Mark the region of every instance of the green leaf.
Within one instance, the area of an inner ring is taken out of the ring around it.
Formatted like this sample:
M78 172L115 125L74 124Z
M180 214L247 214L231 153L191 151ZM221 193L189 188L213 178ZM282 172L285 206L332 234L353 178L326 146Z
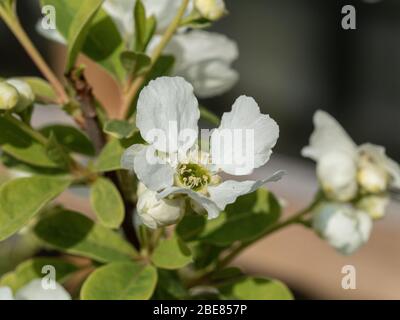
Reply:
M125 149L134 144L139 143L144 143L140 136L139 132L135 132L131 138L122 140L114 139L108 142L101 152L95 164L93 169L98 172L107 172L121 169L121 159Z
M59 168L67 169L68 168L70 163L70 159L68 154L64 148L58 143L57 139L53 133L51 133L47 143L46 146L46 151L48 156L53 162L57 163Z
M99 268L90 275L83 285L81 292L81 300L147 300L151 298L157 283L157 272L155 268L151 266L132 262L115 262Z
M45 146L22 130L19 126L4 117L0 116L0 126L1 130L0 139L0 145L3 150L18 160L40 167L57 168L58 164L51 160L48 156Z
M82 51L86 55L93 60L98 63L111 75L119 81L123 80L125 76L124 70L119 60L120 53L124 50L124 44L117 28L113 21L102 8L100 9L92 21L83 46ZM68 39L69 32L74 19L81 6L90 1L74 0L41 0L41 5L51 5L56 8L57 29L65 39Z
M148 81L153 80L161 76L167 76L171 73L175 63L175 59L174 56L170 55L162 55L156 62L148 76Z
M147 18L146 13L145 7L141 0L137 0L135 6L134 10L135 32L135 47L136 51L141 52L145 51L149 42L155 31L156 27L156 20L154 16Z
M138 130L135 124L124 120L110 120L105 123L103 130L103 131L112 136L118 139L129 138Z
M158 280L156 289L152 299L159 300L172 300L183 299L189 295L184 285L178 275L176 271L158 269Z
M129 243L125 241L121 235L101 225L96 224L91 220L80 213L69 211L61 211L41 220L35 227L34 231L38 238L49 245L66 252L91 258L100 262L108 262L133 259L137 254L136 251Z
M3 165L8 168L11 169L19 171L25 172L36 175L58 175L67 174L67 171L60 168L52 168L40 167L28 164L13 157L5 152L3 152L0 156L0 160Z
M91 205L98 218L99 222L106 227L111 228L119 228L123 221L125 212L124 205L122 198L119 192L111 181L105 178L100 177L95 181L91 187L90 198Z
M185 215L183 219L181 220L177 226L175 231L181 239L187 242L190 241L196 240L198 235L202 233L205 228L206 224L206 218L203 216L194 214L192 215Z
M151 58L145 54L143 53L139 53L131 51L125 51L121 53L121 62L128 74L140 75L147 71L148 71L151 66Z
M48 126L41 128L40 131L44 136L49 137L53 133L59 143L66 147L69 151L89 156L95 156L95 150L93 144L87 136L81 131L74 127L65 125L48 125Z
M226 246L238 241L246 242L254 240L265 232L269 226L276 222L279 218L281 213L280 205L275 197L265 189L260 189L255 192L241 197L233 204L226 207L226 220L219 226L213 230L208 231L201 240L218 246Z
M55 268L56 273L55 274L57 282L62 283L66 280L67 277L78 270L77 266L73 264L63 260L55 258L35 258L26 261L22 263L17 267L15 271L10 272L4 275L0 280L0 286L7 286L11 288L14 292L27 284L31 281L38 278L43 278L48 272L42 272L44 266L48 266L49 265Z
M246 277L244 278L229 284L223 286L219 288L221 293L231 299L248 300L292 300L293 296L289 289L282 283L278 281L260 278Z
M57 96L51 85L48 82L41 78L35 77L19 77L18 79L22 80L28 83L32 89L35 95L37 101L43 101L45 102L52 101L56 100Z
M85 0L82 4L77 11L69 29L68 40L68 48L66 70L67 74L75 65L76 60L82 48L87 36L89 32L89 29L94 18L104 1L105 0Z
M4 184L0 188L0 241L5 239L15 233L22 227L47 204L65 190L67 189L71 182L69 179L63 178L46 177L32 176L34 177L16 179Z
M190 249L186 246L184 242L177 237L173 237L170 239L164 240L163 239L155 249L151 258L151 259L155 266L164 269L168 269L172 270L181 268L192 262L192 255Z

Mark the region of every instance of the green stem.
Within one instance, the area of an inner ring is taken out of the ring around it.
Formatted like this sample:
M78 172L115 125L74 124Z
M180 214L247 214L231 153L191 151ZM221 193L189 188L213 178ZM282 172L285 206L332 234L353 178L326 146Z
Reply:
M148 73L152 68L160 57L163 51L180 25L183 16L189 3L189 0L183 0L181 5L174 19L169 26L165 32L160 42L153 52L151 58L152 62L148 72L143 74L134 80L126 93L123 98L123 102L121 107L119 116L121 119L125 119L128 113L133 100L144 83L147 77Z
M217 268L218 270L224 267L230 263L234 259L244 250L257 241L269 235L290 225L302 222L303 217L314 210L319 204L321 200L321 196L319 192L313 202L309 206L302 210L298 212L289 218L283 221L277 223L269 228L261 235L254 239L250 242L245 242L240 245L230 253L223 259L218 263Z
M15 13L13 8L1 7L0 5L0 16L18 40L28 54L41 72L45 76L56 92L59 99L60 104L66 104L69 100L69 98L65 91L63 86L50 68L45 61L39 52L33 44L28 36L22 27Z

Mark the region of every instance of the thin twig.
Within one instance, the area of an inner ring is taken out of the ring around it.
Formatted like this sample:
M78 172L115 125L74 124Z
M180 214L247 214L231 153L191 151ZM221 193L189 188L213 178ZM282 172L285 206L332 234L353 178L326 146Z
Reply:
M143 85L147 77L147 75L160 57L163 51L180 25L182 17L184 16L187 7L189 3L189 0L183 0L177 14L165 32L160 42L153 52L151 58L151 65L147 73L143 74L135 79L126 93L123 98L123 102L119 112L119 118L124 119L127 117L132 102Z

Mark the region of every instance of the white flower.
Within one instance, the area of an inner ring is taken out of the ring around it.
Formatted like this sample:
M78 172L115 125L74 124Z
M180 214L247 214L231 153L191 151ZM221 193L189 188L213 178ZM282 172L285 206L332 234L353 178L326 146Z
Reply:
M167 54L172 54L176 58L172 74L183 77L193 85L196 95L201 98L207 98L223 94L235 85L239 78L237 71L232 68L232 64L239 56L237 45L234 41L221 34L199 30L194 30L189 32L178 34L174 36L164 52ZM154 37L150 45L150 50L159 42L160 37Z
M15 87L5 82L0 82L0 110L9 110L13 108L17 105L19 99L19 95L18 92Z
M140 188L138 194L137 212L141 222L150 228L154 229L165 226L176 224L183 217L185 210L185 201L183 198L167 199L157 199L157 193L151 190L145 188L144 184L139 184L143 186Z
M35 96L32 89L29 84L24 81L17 79L8 79L6 82L14 87L17 91L19 95L18 103L15 107L17 112L23 111L26 107L31 106L35 99Z
M126 150L122 159L122 168L133 169L141 182L145 184L148 189L158 192L158 198L170 198L176 195L186 195L207 210L210 219L217 217L227 204L235 202L237 197L254 191L267 182L280 180L284 172L279 172L268 178L256 181L245 181L241 182L233 180L222 182L219 174L222 170L231 174L242 175L251 173L253 169L263 165L268 161L279 135L279 127L269 116L261 114L257 103L250 97L242 96L237 99L230 112L223 115L220 127L212 133L210 153L200 150L197 144L198 134L198 122L200 115L197 100L193 93L193 87L181 77L162 77L153 81L141 91L137 105L137 116L136 123L142 136L148 145L134 145ZM243 163L214 161L213 155L217 155L221 148L225 150L237 152L246 152ZM236 130L240 132L247 131L251 132L254 139L249 142L241 136L232 135L233 140L219 140L221 133L231 133Z
M195 7L203 17L209 20L214 21L218 20L226 14L226 8L225 4L223 0L195 0Z
M379 219L383 217L384 217L387 208L389 204L389 197L387 196L366 196L361 199L361 200L357 202L357 208L358 208L366 212L374 219Z
M368 241L372 227L372 220L368 214L351 206L351 205L335 203L323 203L314 214L313 221L313 228L331 245L343 254L350 254L357 250L361 246Z
M333 200L342 201L348 201L352 200L359 194L369 194L384 193L391 187L400 188L400 168L398 164L386 156L384 147L368 144L364 144L358 147L337 121L328 114L322 111L318 111L314 117L315 130L310 139L310 145L306 147L302 150L302 155L317 161L317 174L323 189L328 197Z
M16 292L15 297L13 295L11 288L7 287L0 287L0 300L71 300L71 296L69 294L62 286L56 283L56 289L45 289L42 285L42 279L34 279Z

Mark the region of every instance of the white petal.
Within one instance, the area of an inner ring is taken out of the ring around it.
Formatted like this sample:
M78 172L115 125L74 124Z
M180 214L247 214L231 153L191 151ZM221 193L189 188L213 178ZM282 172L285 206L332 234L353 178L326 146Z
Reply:
M360 146L359 149L360 153L364 152L368 154L368 156L372 157L373 161L378 165L385 169L392 179L391 184L392 187L400 189L400 167L398 163L397 163L386 155L386 152L384 147L371 144L367 143Z
M103 8L111 18L114 22L118 29L123 39L129 41L129 37L133 37L134 30L133 15L133 11L135 4L136 0L106 0L103 5Z
M153 15L157 18L157 31L162 32L166 29L175 17L182 2L181 0L142 0L144 5L145 5L147 17Z
M344 201L352 200L356 195L358 190L357 179L357 164L349 154L345 152L336 151L332 151L328 153L324 153L317 163L317 176L325 193L331 200Z
M176 61L174 69L174 74L179 75L187 79L194 87L196 95L202 98L206 98L219 95L231 89L235 84L239 77L237 72L232 69L231 65L238 57L238 49L236 43L225 36L220 34L198 30L196 30L175 36L166 49L166 52L172 54L176 57Z
M224 171L230 174L237 175L246 175L251 173L253 169L262 166L268 161L279 136L279 128L276 122L268 116L260 113L260 109L255 100L250 97L242 96L237 99L232 108L232 111L224 114L222 118L220 127L213 132L211 140L211 151L213 162L217 164Z
M222 210L211 200L205 196L189 189L176 187L166 188L165 190L158 194L158 198L161 199L173 194L185 194L187 195L201 206L206 210L208 214L208 218L211 219L217 218Z
M25 286L19 290L16 294L16 300L71 300L71 296L69 294L62 286L57 283L55 285L55 289L50 288L46 289L42 286L42 279L35 279Z
M356 145L346 132L334 118L324 111L317 111L314 116L314 121L315 129L311 136L309 146L302 149L302 156L317 160L325 154L332 151L340 151L350 153L348 154L356 158Z
M193 93L193 87L181 77L162 77L152 81L141 91L137 106L137 118L136 122L137 126L140 130L142 136L149 144L153 144L156 149L163 152L169 152L184 151L192 147L197 138L198 132L198 122L200 115L198 107L198 102Z
M132 169L131 165L133 160L133 168L139 180L149 189L154 191L158 191L170 186L173 184L174 170L169 164L156 156L156 150L152 146L132 147L127 150L126 160L123 160L123 164Z
M0 287L0 300L14 300L13 294L11 288L7 287Z
M262 180L252 181L244 181L242 182L231 180L226 181L217 186L209 186L208 191L210 195L210 199L218 206L221 211L224 210L227 205L235 202L237 198L243 195L251 193L255 191L265 184L269 182L275 182L281 179L285 175L285 171L279 171L270 177Z

